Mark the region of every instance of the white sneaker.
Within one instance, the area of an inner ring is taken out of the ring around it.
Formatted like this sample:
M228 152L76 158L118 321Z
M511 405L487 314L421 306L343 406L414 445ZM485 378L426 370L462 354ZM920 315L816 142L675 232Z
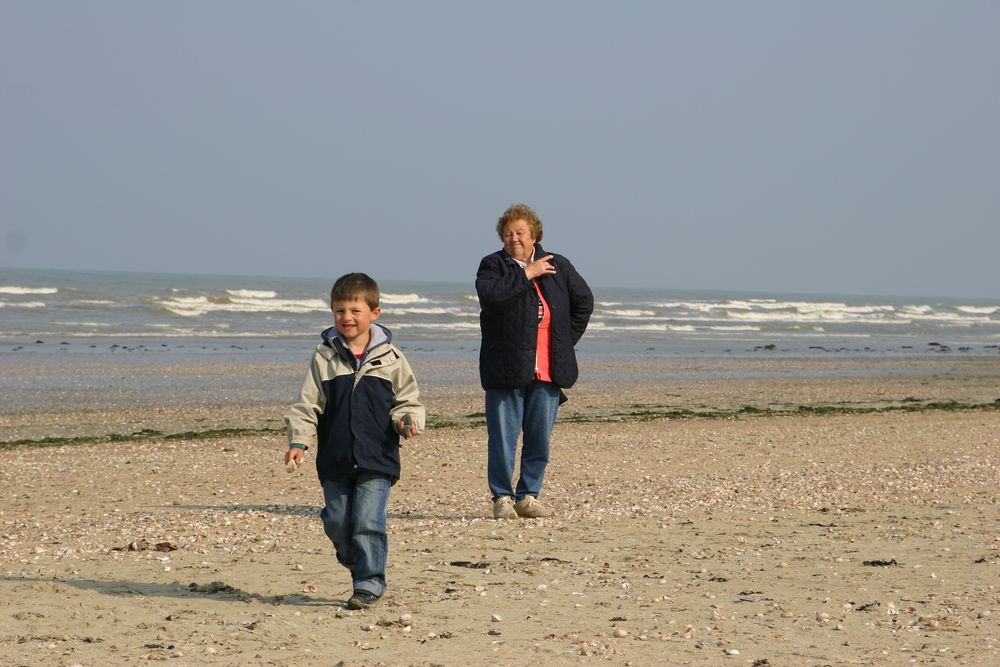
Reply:
M545 506L533 496L524 496L521 500L516 502L513 507L516 515L525 518L538 518L549 517L553 515L553 511Z
M518 514L515 510L515 507L513 498L509 496L500 496L493 504L493 514L495 519L513 519L517 518Z

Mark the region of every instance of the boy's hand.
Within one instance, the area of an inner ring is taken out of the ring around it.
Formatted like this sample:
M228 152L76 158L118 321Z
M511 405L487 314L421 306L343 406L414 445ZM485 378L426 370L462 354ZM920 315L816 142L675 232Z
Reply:
M286 451L285 462L286 472L294 472L302 463L304 459L304 450L299 447L291 447Z
M417 429L416 424L410 415L405 415L396 422L395 427L397 432L406 439L408 439L416 435Z

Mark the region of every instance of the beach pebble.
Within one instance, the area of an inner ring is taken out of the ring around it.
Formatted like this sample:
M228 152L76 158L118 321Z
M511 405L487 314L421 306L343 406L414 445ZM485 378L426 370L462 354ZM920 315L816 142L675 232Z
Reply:
M613 636L617 638L623 638L628 636L629 634L628 630L621 628L616 628L613 633Z
M740 655L740 651L737 649L726 649L724 654L732 656Z
M502 616L498 614L492 614L491 619L492 622L501 622L502 620Z
M831 620L831 615L826 612L818 612L815 617L817 621L825 623Z

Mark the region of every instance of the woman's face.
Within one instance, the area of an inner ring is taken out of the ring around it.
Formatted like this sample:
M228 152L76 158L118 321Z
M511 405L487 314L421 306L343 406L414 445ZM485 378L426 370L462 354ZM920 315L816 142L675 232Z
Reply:
M517 219L504 226L502 238L504 249L509 255L522 262L530 262L535 242L529 223L523 219Z

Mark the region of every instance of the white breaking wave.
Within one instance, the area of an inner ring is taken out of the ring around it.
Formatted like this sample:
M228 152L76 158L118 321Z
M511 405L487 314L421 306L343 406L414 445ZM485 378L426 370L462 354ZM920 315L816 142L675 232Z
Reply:
M226 293L233 297L248 299L272 299L277 296L276 292L267 290L247 290L243 289L231 290L227 289Z
M396 308L386 309L385 313L392 315L412 314L413 315L452 315L462 317L477 317L478 313L463 308L425 307L404 307L402 308Z
M892 317L870 317L871 313L855 312L844 310L815 310L804 312L761 312L727 311L727 316L734 320L758 322L803 322L807 323L820 322L854 322L861 321L867 324L906 324L909 320Z
M610 310L598 311L599 315L622 318L642 318L655 316L655 312L648 310L631 310L626 309L622 310Z
M456 330L478 330L480 326L478 322L429 323L394 322L391 326L391 330L416 329Z
M9 308L45 308L46 304L43 302L38 302L35 301L31 302L23 302L19 303L15 302L14 303L8 302L0 302L0 308L6 307Z
M694 332L698 329L692 325L651 324L609 325L605 323L600 322L588 324L588 331L599 330L606 332Z
M683 301L661 302L650 305L668 310L679 309L704 313L715 311L735 311L758 312L789 311L793 313L813 313L819 311L830 313L870 314L895 312L895 307L890 305L872 305L850 306L844 303L829 302L782 301L762 299L751 299L747 300L734 299L725 301Z
M841 312L855 314L866 314L886 312L895 312L895 308L890 305L875 305L849 306L843 303L831 302L803 302L799 301L785 302L760 302L752 304L766 310L778 310L789 309L804 313L810 313L818 311L827 312Z
M422 297L415 293L403 294L382 293L380 296L380 303L385 304L427 303L429 299Z
M241 338L302 338L302 331L280 331L266 332L244 331L206 330L173 327L161 330L151 331L137 331L103 332L99 334L101 338ZM72 332L60 332L58 336L68 338L90 338L98 335L92 332L70 331ZM26 335L40 337L51 334L51 332L30 332Z
M216 302L204 296L197 297L179 297L158 302L159 306L169 312L182 317L196 317L217 312L245 313L264 312L281 312L301 314L328 310L329 306L321 299L303 300L286 300L267 298L263 299L249 298L234 298L227 302Z
M996 313L1000 310L1000 307L989 307L967 306L958 306L957 310L967 313L974 314L981 314L988 315Z
M58 288L34 288L15 286L0 286L0 293L9 294L25 295L28 294L41 294L45 295L58 293Z
M988 324L993 321L987 316L962 315L958 313L938 312L930 312L919 314L908 314L909 318L919 321L925 321L946 322L965 325L972 324Z
M56 325L62 326L86 328L108 328L120 326L120 323L103 322L85 322L63 321L53 321L52 323Z

